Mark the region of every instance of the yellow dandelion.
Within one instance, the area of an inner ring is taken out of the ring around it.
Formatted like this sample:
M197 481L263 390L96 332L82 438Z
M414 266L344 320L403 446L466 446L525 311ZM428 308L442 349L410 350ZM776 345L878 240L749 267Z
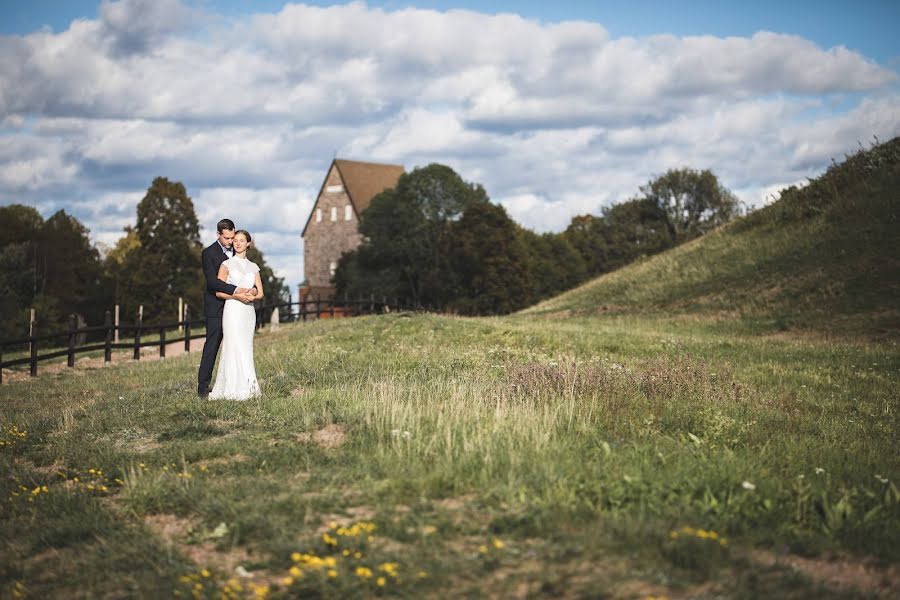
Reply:
M480 545L478 549L479 551L479 553L483 554L487 553L488 549L486 545Z
M422 532L425 535L430 535L436 532L438 528L432 525L427 525L423 527Z
M342 551L342 555L345 557L351 556L350 555L351 553L349 549L345 549Z
M291 558L293 562L299 562L301 559L301 554L297 552L294 552L291 554Z
M416 575L417 577L421 579L429 577L426 571L418 571Z
M495 548L500 549L504 548L505 544L503 541L497 538L494 538L492 543Z
M291 586L294 582L293 578L289 577L286 577L281 580L282 585L286 587L287 587Z
M354 558L359 559L363 558L362 557L362 553L357 551L357 552L354 553Z
M372 572L369 568L360 566L355 569L355 573L359 578L367 579L372 577Z
M338 574L336 570L332 569L330 569L329 571L328 569L327 576L330 578L336 578Z
M380 587L382 587L385 585L386 581L384 577L378 577L376 580L376 585Z
M336 564L336 558L332 556L331 556L324 558L324 564L329 567L334 567Z
M302 576L302 572L301 569L296 566L293 566L289 571L292 577L298 578Z

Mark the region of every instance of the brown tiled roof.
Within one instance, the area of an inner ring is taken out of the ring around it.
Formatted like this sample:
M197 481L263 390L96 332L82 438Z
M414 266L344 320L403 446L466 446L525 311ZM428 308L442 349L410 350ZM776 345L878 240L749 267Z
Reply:
M404 167L400 165L354 161L341 159L334 159L332 164L336 166L357 216L370 205L372 198L382 191L396 186L400 176L405 173ZM303 238L307 228L312 218L318 198L322 194L328 175L331 171L330 165L315 202L301 234Z
M386 189L395 187L400 177L406 171L402 165L385 164L335 159L334 163L337 167L349 196L358 214L365 210L370 204L373 197Z

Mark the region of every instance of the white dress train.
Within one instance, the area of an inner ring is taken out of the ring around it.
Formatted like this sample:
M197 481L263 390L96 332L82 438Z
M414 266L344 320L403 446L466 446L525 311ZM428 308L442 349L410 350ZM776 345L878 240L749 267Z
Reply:
M215 383L209 399L246 400L260 395L260 390L255 371L253 351L253 341L255 330L256 317L253 305L229 298L225 303L222 320L223 334L223 341ZM227 283L244 288L253 288L259 267L247 258L234 256L223 263L228 270Z

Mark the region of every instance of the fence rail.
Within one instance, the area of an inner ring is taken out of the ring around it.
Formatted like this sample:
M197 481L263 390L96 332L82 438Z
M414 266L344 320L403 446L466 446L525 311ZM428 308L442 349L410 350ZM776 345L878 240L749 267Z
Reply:
M191 340L205 337L205 333L192 333L192 327L205 325L205 319L191 319L190 310L186 306L182 321L150 324L144 324L139 313L133 325L114 325L111 311L106 311L103 325L77 327L76 317L72 314L67 332L42 335L37 335L37 323L31 322L31 335L26 338L8 341L0 341L0 385L3 381L3 369L28 364L31 376L36 377L38 373L38 362L67 356L67 367L74 367L76 354L104 350L104 363L111 362L113 349L133 349L133 360L140 360L142 347L159 347L159 358L165 358L167 344L184 342L184 352L189 353ZM256 307L256 330L271 322L275 309L279 310L278 322L305 322L312 319L337 318L406 310L414 307L395 299L390 305L384 297L380 302L372 297L368 299L320 300L303 300ZM3 360L4 349L10 347L21 347L27 345L29 349L28 356ZM104 332L104 342L77 344L79 337L98 332ZM39 354L39 347L52 340L66 340L63 348L58 344L43 354ZM113 342L116 332L131 332L134 338L128 342ZM142 340L143 334L158 334L158 339ZM167 337L168 330L178 330L178 337Z

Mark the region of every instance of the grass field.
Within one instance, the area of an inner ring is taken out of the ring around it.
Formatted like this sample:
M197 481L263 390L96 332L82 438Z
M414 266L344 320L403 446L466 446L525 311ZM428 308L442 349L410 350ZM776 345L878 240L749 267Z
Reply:
M198 354L55 373L0 388L0 597L45 598L364 598L380 596L416 598L845 598L900 597L900 335L900 138L855 156L779 202L689 244L639 262L511 317L470 319L424 314L399 314L289 325L257 337L256 364L265 394L252 402L200 402L194 395Z
M0 387L3 463L0 588L4 597L19 590L27 597L296 597L459 597L553 595L568 597L863 597L897 594L900 526L897 396L900 354L895 344L724 331L720 321L619 317L555 320L519 316L486 320L403 314L291 326L257 337L257 364L266 395L255 403L199 402L193 394L197 355L59 375Z

